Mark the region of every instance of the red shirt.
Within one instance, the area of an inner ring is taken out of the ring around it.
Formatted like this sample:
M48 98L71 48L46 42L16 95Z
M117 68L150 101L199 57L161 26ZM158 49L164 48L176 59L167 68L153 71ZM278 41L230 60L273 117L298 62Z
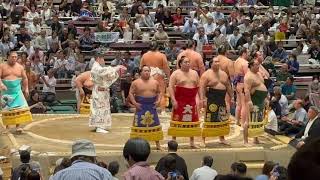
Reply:
M176 14L172 16L174 23L173 21L173 25L180 26L184 25L184 17L182 15L178 15Z

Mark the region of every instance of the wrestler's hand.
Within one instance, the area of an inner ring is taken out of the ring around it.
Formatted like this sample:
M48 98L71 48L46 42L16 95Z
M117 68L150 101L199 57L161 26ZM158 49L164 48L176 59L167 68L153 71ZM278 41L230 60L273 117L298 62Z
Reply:
M6 91L7 89L7 88L2 82L0 85L0 90L2 91Z
M84 97L85 95L84 91L81 87L79 90L79 93L80 97Z
M140 103L136 103L134 104L137 110L141 110L141 104Z
M27 89L25 90L24 91L24 95L27 99L29 96L29 90Z
M248 107L251 112L253 109L253 105L252 101L249 101L248 103Z
M172 105L174 109L177 109L178 107L177 101L176 100L172 100Z

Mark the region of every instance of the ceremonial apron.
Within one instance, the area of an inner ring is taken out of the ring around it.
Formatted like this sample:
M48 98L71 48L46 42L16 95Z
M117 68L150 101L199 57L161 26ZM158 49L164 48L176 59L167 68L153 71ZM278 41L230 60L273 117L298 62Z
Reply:
M249 128L248 133L249 137L257 137L263 134L264 132L264 126L266 123L268 119L264 101L267 96L267 91L263 91L257 90L251 95L251 99L253 104L253 109L249 114Z
M14 125L32 121L32 116L26 100L21 89L21 83L22 79L18 78L20 79L12 80L2 80L2 82L7 88L7 90L2 92L2 95L1 100L3 105L2 116L2 120L4 125Z
M91 100L92 90L91 90L87 88L83 87L83 88L85 95L81 102L80 107L80 114L90 114L90 108Z
M200 136L201 134L200 121L199 122L198 112L196 104L196 96L198 92L198 87L194 88L188 88L176 86L175 95L178 107L177 108L172 110L172 117L168 131L168 135L176 137L187 137Z
M135 98L137 103L141 104L141 110L137 110L135 114L134 119L133 125L131 129L130 137L132 138L136 138L137 137L142 138L148 141L158 141L163 139L163 133L158 116L155 103L157 99L157 96L152 97L148 97L136 96Z
M230 130L229 119L229 115L227 112L226 104L225 102L226 90L222 90L210 88L209 87L206 93L207 100L207 104L204 122L203 125L202 133L202 137L207 137L224 136L229 134Z

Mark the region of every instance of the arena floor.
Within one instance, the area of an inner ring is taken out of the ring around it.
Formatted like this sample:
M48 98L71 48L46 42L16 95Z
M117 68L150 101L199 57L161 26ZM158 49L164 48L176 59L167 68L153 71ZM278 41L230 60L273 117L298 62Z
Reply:
M88 115L65 115L55 114L53 115L33 115L33 122L24 127L24 133L19 135L12 132L6 135L2 135L2 139L6 136L9 141L4 142L10 147L17 149L23 145L31 146L35 158L47 167L52 167L58 157L68 157L71 152L71 145L74 140L81 138L89 139L95 143L97 151L99 157L108 162L111 160L117 160L123 164L121 171L125 171L125 162L122 156L122 148L124 144L129 137L131 124L132 124L133 114L113 114L112 128L109 134L93 133L88 126ZM200 166L202 156L206 154L212 154L215 158L216 163L219 171L226 171L232 162L237 161L247 162L250 174L257 174L265 160L273 160L286 165L295 149L288 146L285 138L274 137L266 134L260 138L260 144L247 147L243 145L242 133L239 126L232 125L230 135L226 137L227 141L232 145L229 146L219 144L217 138L207 138L208 145L205 149L202 145L200 136L196 138L197 145L201 147L200 149L189 149L189 138L177 138L180 150L179 152L186 160L192 164L188 168L191 174L193 169ZM165 151L159 151L155 150L154 143L151 143L153 150L149 160L153 164L157 162L160 157L166 154L166 142L172 138L167 136L166 137L170 116L160 116L161 122L165 136L164 140L160 141ZM50 168L43 170L45 174L50 174ZM13 157L13 164L18 163L17 157ZM3 145L3 141L0 145Z

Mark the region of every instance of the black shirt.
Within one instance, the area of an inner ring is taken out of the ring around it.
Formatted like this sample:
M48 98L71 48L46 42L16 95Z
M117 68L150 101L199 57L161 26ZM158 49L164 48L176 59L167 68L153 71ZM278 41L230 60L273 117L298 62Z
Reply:
M159 173L164 171L165 169L166 171L164 163L165 159L166 156L170 155L174 157L175 157L176 161L176 168L181 174L184 178L184 180L189 180L188 172L187 170L187 166L185 160L181 157L175 153L170 153L160 159L158 162L157 166L156 166L155 170L159 172Z

